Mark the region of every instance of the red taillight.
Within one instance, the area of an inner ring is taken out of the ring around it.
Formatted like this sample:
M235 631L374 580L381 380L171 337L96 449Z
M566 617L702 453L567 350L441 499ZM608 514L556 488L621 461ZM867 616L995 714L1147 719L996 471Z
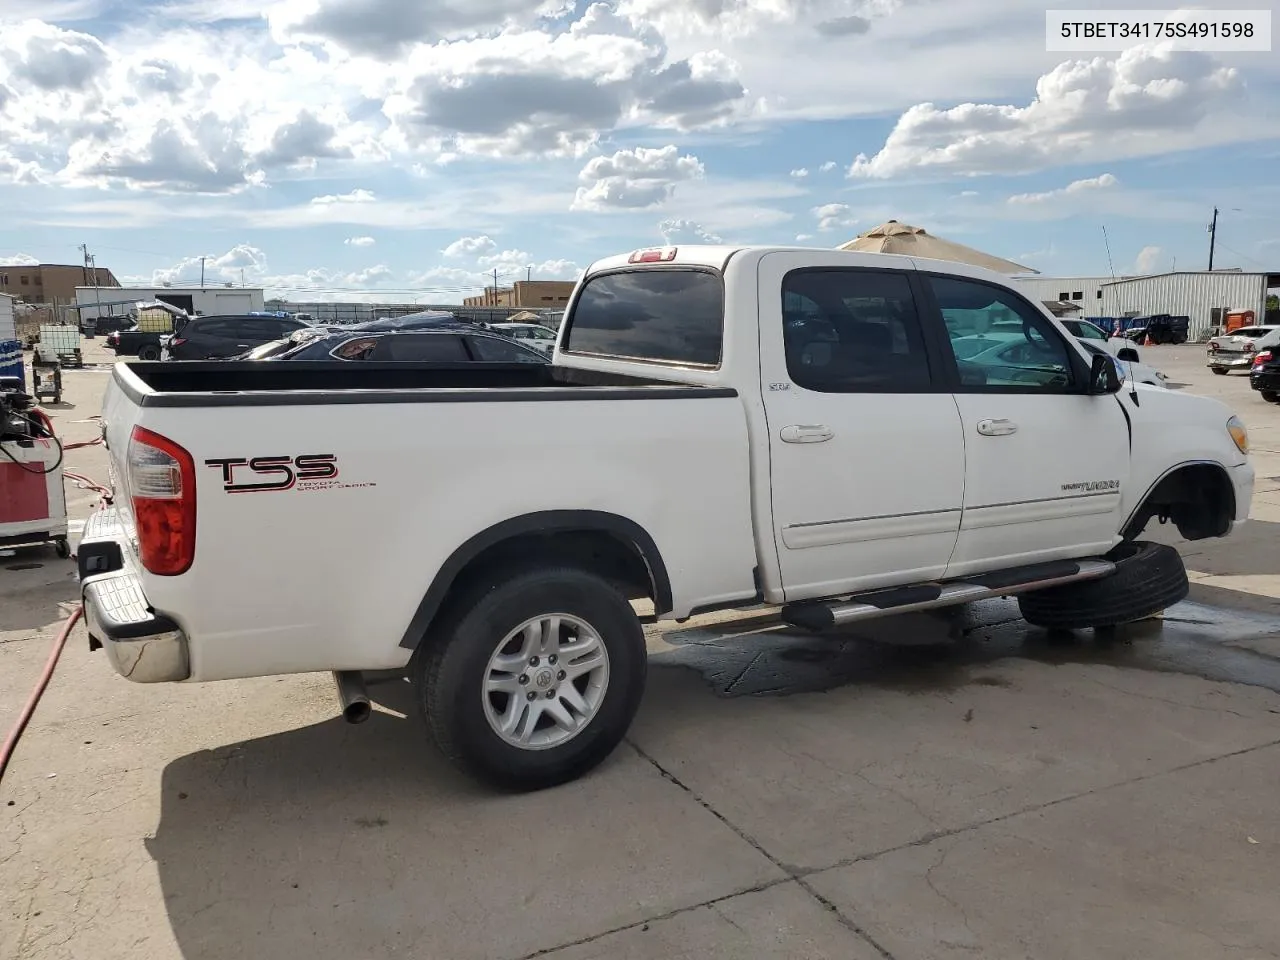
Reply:
M641 263L669 262L675 259L677 252L677 247L665 247L637 251L631 254L628 263Z
M140 427L133 428L127 455L128 484L137 532L140 558L144 568L153 574L171 576L184 573L193 563L195 544L196 498L194 460L185 449L164 437Z
M174 336L170 339L168 346L171 347L179 346L187 342L185 338Z
M1269 361L1274 357L1270 350L1264 350L1256 355L1253 361L1253 365L1257 366Z

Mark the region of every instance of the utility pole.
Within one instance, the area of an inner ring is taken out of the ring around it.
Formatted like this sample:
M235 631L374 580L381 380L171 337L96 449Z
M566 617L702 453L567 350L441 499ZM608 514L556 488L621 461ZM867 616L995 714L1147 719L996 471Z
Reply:
M98 277L96 265L96 257L89 256L90 266L95 296L96 311L95 316L95 325L101 318L101 310L100 291L98 283Z
M493 270L493 291L492 306L498 306L498 272L496 266Z
M1213 211L1213 216L1211 224L1209 228L1210 240L1208 267L1209 272L1213 272L1213 267L1216 236L1216 225L1219 211L1216 206Z
M82 252L83 260L82 274L85 287L90 285L88 268L90 256L86 244L82 244L77 247Z
M241 288L245 288L244 268L241 268L240 273L241 271Z
M531 277L532 267L530 264L527 268L527 281L531 283Z
M203 289L205 280L205 262L207 258L203 255L200 259L201 267L200 287Z

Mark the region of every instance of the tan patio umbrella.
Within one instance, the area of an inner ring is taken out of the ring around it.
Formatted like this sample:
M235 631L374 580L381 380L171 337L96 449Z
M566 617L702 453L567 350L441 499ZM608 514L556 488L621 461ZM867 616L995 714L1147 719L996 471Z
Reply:
M1037 274L1037 270L1005 259L990 255L966 246L931 235L921 228L890 220L842 245L837 249L863 252L896 254L970 264L1005 274Z

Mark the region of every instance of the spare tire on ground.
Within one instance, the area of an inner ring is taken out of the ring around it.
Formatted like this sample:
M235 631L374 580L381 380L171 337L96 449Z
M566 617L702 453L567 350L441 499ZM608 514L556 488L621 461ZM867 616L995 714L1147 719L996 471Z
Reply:
M1101 579L1074 583L1026 594L1019 597L1019 607L1024 618L1031 624L1045 628L1069 630L1113 626L1150 617L1185 599L1190 589L1182 559L1174 547L1144 541L1133 541L1119 544L1104 558L1116 564L1115 573Z

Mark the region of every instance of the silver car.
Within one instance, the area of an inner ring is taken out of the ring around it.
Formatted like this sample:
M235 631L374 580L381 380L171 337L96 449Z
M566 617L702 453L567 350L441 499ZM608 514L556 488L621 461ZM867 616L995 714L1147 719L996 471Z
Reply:
M1280 345L1280 325L1260 325L1240 328L1230 333L1210 338L1207 348L1207 365L1215 374L1224 375L1231 370L1249 370L1256 354L1263 349Z

